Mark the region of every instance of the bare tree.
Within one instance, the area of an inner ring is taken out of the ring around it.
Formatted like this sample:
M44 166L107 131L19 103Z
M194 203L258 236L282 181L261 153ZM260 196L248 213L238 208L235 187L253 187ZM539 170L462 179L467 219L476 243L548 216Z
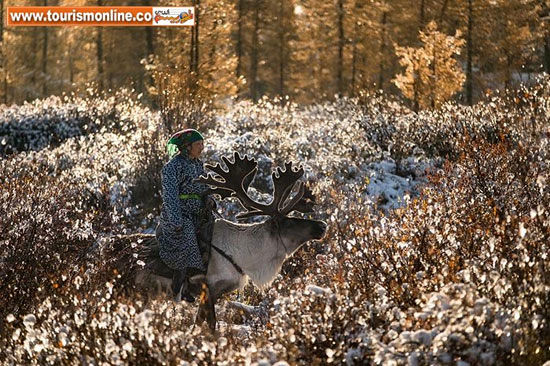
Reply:
M195 8L195 24L192 28L191 35L190 60L190 70L197 78L198 76L199 54L199 20L200 0L193 0L193 5Z
M382 90L384 89L384 85L385 63L386 43L387 31L387 20L388 12L384 11L382 15L381 26L381 35L380 56L379 73L378 88Z
M144 58L148 58L150 55L154 55L155 51L154 44L154 27L144 27L146 44L145 53ZM153 79L149 73L142 73L141 75L142 79L143 89L147 91L146 85L153 85ZM145 3L146 6L152 6L152 0L146 0Z
M467 34L466 37L467 59L466 82L466 94L467 102L468 106L473 104L473 75L472 70L473 44L473 39L472 35L473 29L473 0L468 0Z
M243 55L243 35L242 37L245 10L244 9L244 0L237 0L238 10L237 28L236 51L237 58L236 75L237 79L242 75L243 71L242 59Z
M104 89L104 77L103 60L104 56L103 51L103 32L101 27L97 27L96 44L96 49L97 71L97 75L99 91ZM97 0L97 5L102 7L103 2L102 0Z
M260 15L260 10L261 0L254 0L254 11L252 39L252 44L250 58L251 59L250 66L250 94L253 101L256 102L259 98L258 75L259 53L259 45Z
M279 17L278 15L279 25L278 35L279 41L279 67L278 94L282 97L284 96L285 90L284 82L285 78L284 74L285 72L285 58L286 44L285 35L286 29L284 20L286 19L284 11L284 4L285 0L279 0Z
M544 26L544 53L543 57L544 69L546 73L550 74L550 4L546 1L540 1L540 5L541 9L540 14L539 14L543 22Z
M48 77L47 72L48 52L48 27L42 27L43 41L42 45L42 49L41 70L43 79L42 92L42 96L46 96L48 91L47 87ZM43 6L48 6L47 0L43 0Z
M7 88L7 74L4 50L4 26L3 22L4 16L4 1L0 0L0 16L2 17L2 21L0 21L0 66L2 70L2 76L3 80L2 82L3 86L2 90L3 94L3 103L7 105L7 97L8 93Z
M438 23L441 24L445 15L447 8L448 8L449 0L444 0L443 4L441 8L441 10L439 14Z
M426 8L425 0L421 0L420 7L420 13L419 18L420 28L423 28L425 24L426 19L425 18L425 6Z
M337 71L338 93L341 97L343 94L343 64L344 50L345 40L343 18L344 20L344 0L338 0L338 10L337 8L338 19L337 23L338 29L338 48Z

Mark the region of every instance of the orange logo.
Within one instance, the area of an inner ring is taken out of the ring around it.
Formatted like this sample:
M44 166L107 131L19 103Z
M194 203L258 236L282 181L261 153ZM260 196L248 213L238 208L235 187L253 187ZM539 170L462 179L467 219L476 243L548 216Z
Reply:
M191 10L190 10L186 12L185 11L181 12L178 16L163 15L159 12L156 13L154 20L158 23L158 22L163 20L168 21L172 24L182 24L188 21L193 19L193 14Z

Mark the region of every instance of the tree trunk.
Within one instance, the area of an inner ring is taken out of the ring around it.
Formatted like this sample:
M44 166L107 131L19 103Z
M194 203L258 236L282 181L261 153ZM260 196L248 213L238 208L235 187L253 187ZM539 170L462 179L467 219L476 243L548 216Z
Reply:
M39 34L38 27L35 27L33 31L33 36L31 44L31 55L29 63L32 69L31 74L30 86L34 92L37 88L36 81L37 65L37 54L36 50L38 49L38 40ZM29 100L36 97L36 93L31 94L28 87L26 88L25 95L25 100Z
M42 97L46 96L48 91L47 86L48 79L47 74L47 63L48 59L47 55L48 47L48 27L42 27L43 38L42 51L42 65L41 69L43 81L42 90ZM44 0L43 6L47 6L47 0Z
M512 59L509 54L510 53L505 51L506 57L506 61L505 80L505 89L509 89L512 85L512 71L513 73L512 66Z
M207 59L211 61L210 62L211 64L215 64L215 61L214 61L216 53L216 42L211 42L211 45L209 50L208 57ZM211 30L211 34L215 34L218 24L217 22L213 22L213 25Z
M439 21L437 22L441 25L442 22L448 6L449 0L444 0L444 2L441 9L439 16Z
M357 41L355 40L353 41L352 56L352 66L351 85L351 89L350 96L353 97L355 96L355 92L356 74L356 69L357 49ZM355 34L357 34L357 27L355 27Z
M344 32L343 17L344 19L344 0L338 0L338 32L339 36L338 41L338 55L337 74L338 90L338 94L340 97L343 96L343 87L344 89L343 80L343 52L345 43Z
M200 0L193 0L192 4L195 8L195 23L191 30L191 38L189 54L190 59L189 62L190 77L188 87L190 89L191 99L193 99L197 91L198 84L198 80L199 46L199 12Z
M6 66L4 66L3 77L3 84L4 96L3 100L4 104L8 105L8 90L7 73L7 69L6 71L7 65L5 61L2 63Z
M146 45L146 57L150 55L154 54L154 27L144 27L145 29ZM151 0L146 0L145 2L145 6L151 6L153 5Z
M153 27L145 27L146 35L146 56L148 56L154 54L154 31Z
M243 67L242 64L242 30L244 13L243 4L244 0L238 0L238 10L237 29L236 52L237 58L236 77L238 78L241 76Z
M257 103L258 97L258 83L257 76L258 78L258 73L259 33L259 12L260 0L254 0L254 19L253 17L254 26L252 37L251 60L250 90L250 94L253 101Z
M74 63L72 51L72 46L69 46L69 80L71 85L71 87L74 82Z
M42 56L41 63L42 83L43 81L42 88L42 96L44 97L46 96L48 91L47 84L48 80L47 71L47 62L48 38L48 34L47 27L43 27L43 35Z
M473 25L473 0L468 0L468 13L467 36L467 59L466 82L466 94L467 104L471 106L473 103L473 79L472 67L473 45L472 37Z
M195 47L194 45L195 39L194 35L195 31L196 23L195 24L191 29L190 36L191 36L190 40L189 55L189 69L191 73L194 71L194 62L195 56L194 58ZM192 5L193 6L197 5L196 4L195 0L193 0ZM196 6L195 8L195 19L196 17Z
M419 17L420 29L423 29L425 24L425 0L421 0L420 7L420 13Z
M3 29L4 22L0 20L0 66L2 70L3 85L2 92L2 99L4 104L7 104L7 97L8 93L7 88L7 72L6 68L7 64L5 59L4 46L4 27ZM4 13L4 1L0 0L0 16L5 20Z
M279 6L280 4L279 11L279 82L278 93L282 99L281 101L284 102L284 85L285 55L285 37L284 18L284 0L279 0Z
M419 110L419 104L418 85L418 76L416 72L415 72L414 76L413 87L414 96L413 105L413 110L416 112L420 111Z
M103 59L104 57L103 50L102 27L97 27L96 50L97 67L98 87L101 92L104 88L104 78ZM102 0L97 0L97 6L102 6Z
M388 13L385 11L382 16L382 20L381 24L382 28L381 35L380 58L379 73L379 89L382 90L384 89L384 83L385 65L384 60L385 56L386 42L386 35L387 15Z
M539 16L541 20L545 26L543 44L544 53L543 54L543 61L544 71L550 75L550 19L549 21L550 15L550 3L543 0L537 2L540 5Z
M195 8L195 25L192 27L191 32L190 61L189 62L191 74L192 73L196 75L198 68L198 44L197 46L198 40L198 30L199 26L198 19L198 0L193 0L192 4Z
M437 71L436 67L437 59L436 47L433 47L433 52L432 56L433 58L431 66L432 76L431 96L430 94L431 101L431 108L434 109L435 107L435 89L437 86Z
M194 34L195 38L194 42L195 48L194 56L195 58L194 60L195 70L194 70L198 78L199 56L199 31L200 27L199 26L200 0L196 0L195 17L195 23L194 30L195 30Z
M145 36L146 42L145 57L148 61L150 55L154 55L155 51L154 46L154 27L145 27ZM143 90L145 91L146 95L150 96L148 89L148 86L154 85L154 81L151 73L146 71L142 84ZM158 107L156 100L156 98L150 98L152 104L155 109ZM146 0L146 6L152 6L151 0Z
M544 52L544 58L545 72L549 74L550 74L550 32L547 31L547 33L545 37Z
M149 56L154 54L154 27L145 27L145 36L146 42L145 57L148 61ZM144 80L143 84L143 89L147 92L147 85L151 85L154 83L151 73L146 73L147 75ZM146 6L152 6L151 0L146 0L145 3Z
M4 1L2 0L0 0L0 15L2 18L2 20L5 19L4 14ZM0 22L0 43L4 42L3 41L3 30L4 21Z
M97 27L97 37L96 41L97 59L97 66L98 82L98 86L99 90L103 90L104 88L104 80L103 57L103 48L102 29L101 27Z

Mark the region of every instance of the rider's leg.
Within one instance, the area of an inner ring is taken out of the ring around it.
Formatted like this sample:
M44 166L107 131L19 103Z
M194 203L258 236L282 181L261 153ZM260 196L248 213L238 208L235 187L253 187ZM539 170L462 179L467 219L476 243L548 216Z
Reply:
M185 267L181 274L184 278L181 288L181 298L187 301L192 302L196 296L196 292L189 283L190 278L198 274L204 274L206 273L200 252L196 234L196 225L193 219L186 217L184 217L182 248L181 266L177 266L180 268Z

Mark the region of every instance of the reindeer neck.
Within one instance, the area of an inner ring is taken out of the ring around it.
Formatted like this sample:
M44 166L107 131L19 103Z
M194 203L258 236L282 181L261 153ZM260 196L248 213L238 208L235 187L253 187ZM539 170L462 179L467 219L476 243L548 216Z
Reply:
M279 237L271 232L271 228L269 224L265 222L252 224L238 224L223 220L216 221L213 243L232 257L256 286L262 287L272 282L279 271L286 257L285 251L279 242Z

